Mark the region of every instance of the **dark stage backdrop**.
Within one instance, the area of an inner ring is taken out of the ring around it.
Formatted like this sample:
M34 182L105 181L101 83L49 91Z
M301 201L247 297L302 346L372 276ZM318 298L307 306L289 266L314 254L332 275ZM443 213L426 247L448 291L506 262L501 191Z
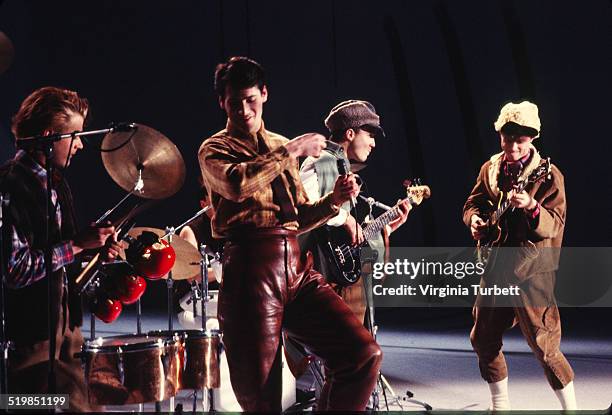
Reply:
M409 222L393 235L393 246L426 246L471 245L469 235L461 221L461 210L482 162L500 148L493 124L503 103L529 98L539 105L543 128L536 145L560 167L566 178L568 212L565 242L570 246L610 246L612 231L612 178L610 158L610 49L611 1L591 0L578 2L538 1L388 1L320 0L304 2L289 1L221 0L160 2L140 1L38 1L6 0L0 4L0 29L12 39L16 56L11 68L0 77L0 155L3 161L14 153L10 132L10 120L22 99L38 86L57 85L75 89L91 100L94 127L104 127L111 121L133 121L148 125L166 134L181 150L187 167L187 180L180 192L146 214L140 225L161 227L178 224L198 209L197 150L202 140L225 126L212 86L214 65L232 55L248 55L263 64L268 74L270 98L263 114L268 128L290 137L309 131L325 132L322 120L335 103L350 98L369 99L376 107L389 138L380 140L367 169L361 173L373 195L389 205L402 196L402 179L417 176L432 187L433 197L410 215ZM124 195L104 171L99 154L90 149L79 154L68 172L82 223L92 221Z

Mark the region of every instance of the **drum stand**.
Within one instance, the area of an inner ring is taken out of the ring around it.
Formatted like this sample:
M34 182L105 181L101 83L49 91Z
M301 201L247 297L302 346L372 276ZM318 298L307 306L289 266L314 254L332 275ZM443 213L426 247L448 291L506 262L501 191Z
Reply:
M206 331L206 315L205 306L208 301L208 258L205 252L206 245L202 245L200 251L203 258L200 262L200 274L202 275L203 285L202 322L203 330ZM173 316L174 312L173 299L173 286L174 282L172 278L172 271L169 271L167 281L167 300L168 330L173 331ZM176 227L166 227L166 234L159 239L165 239L171 246L173 237L177 232L211 208L210 205L199 211L193 216L178 226ZM212 390L209 390L210 410L214 412L214 404ZM174 412L174 408L175 398L170 396L169 401L170 408L169 412ZM194 412L196 412L197 394L197 390L194 390L193 406ZM156 413L161 412L161 402L155 402ZM196 315L196 301L194 301L194 318ZM204 407L204 398L203 400L203 408Z
M173 289L174 281L172 277L172 271L170 270L166 281L167 285L167 303L168 327L168 331L172 332L173 328L173 315L174 311L173 300ZM161 239L166 239L170 246L172 245L172 241L174 234L175 236L176 229L172 227L166 227L166 236ZM168 412L174 412L175 408L174 406L175 402L174 396L170 396L168 400L169 400L169 408ZM155 413L161 413L161 402L157 401L159 402L155 402Z
M200 302L202 311L201 322L202 330L206 332L207 310L207 304L210 300L208 286L208 269L210 264L207 252L207 245L201 244L199 248L199 252L201 256L199 263L200 267L200 272L202 283L201 287L196 281L192 281L191 286L191 292L192 306L194 321L197 319L198 311L198 305ZM214 400L213 390L203 387L202 406L202 410L205 411L208 403L208 411L212 412L216 412ZM192 396L192 412L196 414L198 403L198 390L194 388Z
M209 298L208 269L210 264L207 252L207 246L204 244L200 244L199 251L201 256L200 263L200 273L202 282L201 288L198 290L196 281L196 290L192 292L200 294L202 315L201 319L203 332L207 330L206 324L207 318L207 304L210 300ZM213 389L209 388L203 387L202 406L203 411L207 411L206 406L208 402L208 411L212 412L216 412L214 398ZM194 389L193 407L193 411L196 412L196 404L198 395L198 391ZM194 320L197 316L197 302L194 298L193 306Z

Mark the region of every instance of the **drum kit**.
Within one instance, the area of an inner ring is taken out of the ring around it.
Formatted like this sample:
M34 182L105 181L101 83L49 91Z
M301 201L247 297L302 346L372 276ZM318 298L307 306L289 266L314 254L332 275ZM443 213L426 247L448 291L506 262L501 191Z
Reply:
M117 405L138 404L141 412L144 403L155 402L157 411L161 408L161 401L169 400L171 412L174 407L174 398L180 390L193 390L193 411L198 403L198 391L203 390L202 404L205 409L215 410L213 390L220 387L219 361L221 350L221 332L217 329L206 330L206 307L200 307L203 326L182 330L173 330L173 281L202 279L201 287L194 281L198 298L208 300L208 270L212 253L203 245L198 249L177 235L178 231L209 209L205 207L179 226L162 229L135 226L135 217L147 207L146 202L140 202L114 222L119 239L127 244L124 257L109 263L103 263L99 254L93 257L75 280L77 289L86 297L91 309L90 338L86 340L79 356L83 361L90 404L99 405ZM111 177L127 194L120 201L97 220L97 225L109 221L133 195L143 199L157 200L169 197L179 190L185 180L185 165L178 148L160 132L144 125L130 124L130 128L121 128L107 134L103 139L101 148L103 164ZM168 329L142 333L141 323L142 313L140 300L147 287L147 281L165 280L168 288ZM109 324L117 319L125 304L137 304L136 334L107 337L95 337L95 317Z

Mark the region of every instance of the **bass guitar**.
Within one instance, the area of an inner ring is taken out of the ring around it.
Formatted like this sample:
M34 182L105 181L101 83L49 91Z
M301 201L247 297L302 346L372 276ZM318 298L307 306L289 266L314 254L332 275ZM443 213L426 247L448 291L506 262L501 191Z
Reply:
M327 264L327 280L342 286L348 286L357 282L361 275L361 262L360 249L371 240L388 224L400 216L399 203L368 223L363 230L364 242L353 246L344 228L325 225L315 231L318 242L324 253L324 258ZM425 199L429 198L431 194L430 187L423 185L416 186L406 186L407 197L402 202L406 200L413 206L417 206Z

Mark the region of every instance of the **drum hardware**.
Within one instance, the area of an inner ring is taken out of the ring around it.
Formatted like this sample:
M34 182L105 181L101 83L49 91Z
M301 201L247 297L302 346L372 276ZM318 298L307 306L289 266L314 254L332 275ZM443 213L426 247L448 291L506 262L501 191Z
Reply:
M206 322L207 318L206 307L209 301L208 269L209 265L209 259L207 253L207 247L205 244L201 244L199 250L201 257L199 262L202 282L202 290L201 294L202 304L202 329L206 331ZM204 387L203 392L203 410L205 407L205 397L208 392L209 411L214 412L215 408L214 396L212 387ZM196 301L194 301L194 319L196 316L197 309L196 305ZM194 402L197 398L197 390L194 388ZM217 349L217 358L221 350ZM210 204L207 208L210 208ZM215 386L219 388L219 385Z
M172 270L170 270L167 275L167 281L166 279L167 287L168 314L168 330L172 331L173 327L173 298L172 291L173 285ZM170 245L171 247L174 234L174 229L166 227L166 230L169 247Z
M76 292L83 294L87 289L89 284L94 280L98 273L101 265L100 260L100 253L98 252L87 264L75 279ZM133 216L135 209L134 209L124 218L121 221L114 225L117 229L118 234L117 237L118 241L124 241L128 233L133 227L135 224L135 220Z
M220 336L205 330L191 333L175 333L172 326L173 301L171 289L176 276L179 279L193 278L199 274L197 266L202 261L209 265L208 256L203 259L197 249L176 235L176 231L186 225L192 220L205 212L208 208L200 211L192 218L176 228L169 227L164 231L153 228L130 228L124 238L130 245L126 252L127 261L120 264L107 264L100 270L98 278L88 285L87 289L93 291L114 286L111 282L106 282L99 278L102 274L112 273L114 268L129 267L124 270L140 271L144 276L154 279L166 278L168 287L168 331L163 333L148 333L149 337L169 338L180 337L182 344L179 354L185 353L181 358L185 365L185 369L189 372L200 352L191 350L192 343L196 342L201 333L206 333L211 339L198 341L211 343L205 361L209 362L203 374L218 372L218 363L219 353L218 346ZM113 370L118 384L129 383L130 376L124 368L130 363L125 360L130 355L123 346L115 349L119 356L113 359L116 363ZM159 364L163 372L178 370L183 366L176 366L171 355L162 355ZM192 379L192 385L188 381L185 386L194 386L196 393L198 388L209 387L210 398L212 402L212 387L218 387L219 381L200 385ZM106 399L100 390L106 386L102 381L89 388L90 392L99 394L90 399L97 400ZM170 399L170 410L174 409L174 393L161 396L154 406L161 411L161 399ZM140 299L137 299L137 331L141 333L140 319L141 315ZM137 403L140 399L139 410L143 410L141 398L131 396L125 403ZM91 341L95 341L95 322L92 323ZM90 363L88 370L88 382L93 381ZM206 265L204 269L205 278L209 277ZM185 387L179 381L177 389ZM89 347L85 352L96 348ZM197 402L197 393L193 400ZM207 252L205 246L202 252ZM97 341L107 340L102 338ZM213 402L211 408L215 408Z
M194 278L188 267L196 263L187 259L190 255L193 260L193 251L197 251L188 243L180 238L177 239L186 243L180 249L182 260L178 262L182 266L180 269L183 278ZM204 291L201 293L200 298L204 298L204 302L207 302L208 288L208 257L206 254L206 246L202 245L200 252L204 256L198 263L200 264L200 273L206 282ZM162 237L168 237L171 244L172 242L172 237L185 226L187 225L211 208L211 204L199 210L194 216L193 216L178 226L166 228L166 234ZM168 322L169 330L172 330L173 315L174 311L173 304L172 288L173 284L172 276L172 272L170 272L167 279L168 293ZM212 391L212 387L218 387L218 381L215 386L207 387L209 385L198 386L194 384L193 408L197 407L198 391L199 388L203 388L204 393L208 389L210 405L210 410L214 411L214 405ZM206 317L205 304L203 304L202 311L203 315L202 322L202 330L206 333ZM218 360L219 351L217 346L216 356L217 375L219 367ZM194 317L197 312L197 304L194 300Z
M168 248L172 250L172 263L167 272L162 272L158 270L159 277L163 278L166 273L167 297L168 331L173 331L173 315L174 311L172 290L174 282L174 272L179 273L180 279L188 279L194 277L189 268L192 262L189 257L193 258L194 248L175 233L183 228L211 208L211 206L207 206L199 211L193 216L176 227L166 227L164 234L159 237L159 242L162 244L166 243ZM170 412L174 412L174 396L169 398ZM146 274L151 275L149 270L141 270ZM154 229L152 233L157 234L159 230ZM159 258L169 258L160 254ZM160 406L156 401L156 409ZM162 252L165 252L166 248L162 248ZM152 253L145 251L145 255ZM139 229L134 229L135 234ZM174 260L178 256L179 261ZM148 231L144 230L141 235ZM161 260L160 264L165 262ZM156 263L153 267L157 267ZM136 269L139 269L137 265Z
M174 396L180 386L180 374L182 343L177 335L157 335L152 333L147 335L127 335L102 338L86 341L80 354L85 366L85 371L88 388L89 400L92 404L105 405L119 405L150 402L158 402Z
M114 206L108 210L99 218L95 222L96 226L100 224L104 221L117 209L132 195L137 192L141 192L144 188L144 182L142 179L142 170L138 170L138 177L136 182L132 190L125 196Z
M202 284L201 287L195 278L191 282L190 292L183 297L180 301L181 308L187 312L190 308L193 313L193 322L197 322L198 315L200 314L201 330L187 330L186 333L195 332L205 333L210 332L219 334L218 330L207 330L206 325L207 319L207 311L211 293L208 288L208 268L210 265L210 260L211 252L205 244L201 244L199 251L200 259L196 264L200 264L200 272ZM215 411L215 406L214 389L219 387L220 379L215 383L206 382L198 384L190 384L193 388L193 400L192 404L194 411L197 406L199 389L203 391L202 402L203 410ZM220 360L221 344L219 341L215 350L215 357L213 360L216 364L215 369L217 374L220 373ZM218 254L212 253L218 259ZM206 353L212 353L212 350ZM187 361L189 359L187 354Z
M202 290L201 294L202 302L202 327L205 331L206 327L206 306L209 301L209 290L208 275L209 259L207 253L207 247L205 244L201 244L199 250L200 255L202 257L199 262L200 266L200 271L202 278ZM194 317L197 316L196 302L194 300Z

